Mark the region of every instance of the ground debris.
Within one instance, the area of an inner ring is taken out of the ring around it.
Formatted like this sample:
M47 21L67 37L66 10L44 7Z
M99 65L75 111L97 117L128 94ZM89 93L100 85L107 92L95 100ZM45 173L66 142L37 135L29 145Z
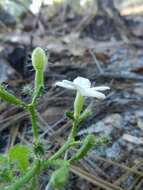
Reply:
M143 145L143 138L139 138L128 134L124 134L122 137L122 139L134 144L141 145Z

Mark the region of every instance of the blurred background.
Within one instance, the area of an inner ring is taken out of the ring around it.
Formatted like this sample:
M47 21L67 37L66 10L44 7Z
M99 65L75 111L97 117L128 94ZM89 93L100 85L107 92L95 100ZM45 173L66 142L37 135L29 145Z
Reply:
M39 103L37 113L40 136L46 147L47 154L51 154L61 145L68 135L71 125L65 116L65 111L74 109L72 107L75 93L70 91L52 86L56 81L65 79L72 80L78 76L86 77L92 81L93 85L106 85L111 87L111 91L107 93L107 100L101 101L86 99L86 106L91 105L93 110L92 116L83 124L79 126L77 138L80 139L91 132L97 136L107 135L110 140L106 145L98 147L94 147L86 158L72 167L68 182L63 189L71 190L143 190L143 92L143 0L42 0L0 0L0 83L4 85L7 90L28 102L30 101L29 95L32 93L34 76L34 72L31 63L31 53L34 48L38 46L43 47L49 56L49 63L45 73L45 88ZM9 147L20 142L24 144L28 144L32 142L32 135L30 123L25 112L21 109L1 101L0 106L0 153L6 152ZM39 189L43 190L48 182L47 174L43 173L41 177Z

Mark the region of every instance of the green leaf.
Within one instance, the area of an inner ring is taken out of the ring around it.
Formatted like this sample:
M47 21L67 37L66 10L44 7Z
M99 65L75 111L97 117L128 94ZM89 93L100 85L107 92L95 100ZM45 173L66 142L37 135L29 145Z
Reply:
M31 148L30 147L18 144L18 145L15 146L11 148L10 149L8 153L10 162L12 165L13 163L16 164L17 168L18 169L22 172L24 172L28 169L29 163L29 159L31 151Z
M92 115L92 113L90 109L88 107L80 116L79 120L78 121L80 124L82 122L87 118Z
M13 95L4 89L4 87L0 85L0 98L8 102L9 103L17 105L23 105L23 102L19 99L17 98Z
M95 136L90 134L84 139L83 144L79 150L77 152L71 159L71 161L83 159L82 158L87 155L88 151L95 145Z
M58 188L58 189L62 187L63 187L67 180L69 172L69 167L68 166L64 166L60 168L53 172L53 173L50 179L50 185L54 188Z

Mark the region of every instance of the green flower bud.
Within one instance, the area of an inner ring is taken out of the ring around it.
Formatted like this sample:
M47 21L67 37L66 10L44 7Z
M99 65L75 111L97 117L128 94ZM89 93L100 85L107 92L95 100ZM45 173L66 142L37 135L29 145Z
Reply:
M75 119L78 119L80 116L80 114L83 108L84 101L84 97L78 92L77 93L74 104L74 115Z
M64 166L58 169L54 172L53 173L50 180L50 185L54 188L60 188L64 186L67 180L69 171L69 167L68 166Z
M3 86L0 85L0 98L12 104L19 105L23 105L23 104L21 100L17 98L13 95L5 90Z
M32 63L35 70L44 70L47 62L47 57L44 50L42 48L38 47L37 48L36 47L32 53Z
M90 134L91 135L89 135L84 139L83 144L76 154L71 158L71 161L78 160L82 159L85 155L86 156L88 151L94 146L95 142L95 136Z
M32 63L36 73L35 74L35 90L34 94L36 98L37 97L42 87L43 88L44 86L44 72L46 65L47 61L47 57L44 50L42 48L38 47L32 52Z

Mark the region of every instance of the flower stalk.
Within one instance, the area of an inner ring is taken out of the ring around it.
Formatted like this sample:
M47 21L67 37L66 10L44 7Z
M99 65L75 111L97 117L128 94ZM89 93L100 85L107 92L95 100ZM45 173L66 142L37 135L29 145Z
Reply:
M36 114L35 109L35 105L33 104L29 104L28 106L28 110L30 117L32 126L33 136L34 140L33 140L35 145L38 145L39 143L39 137L37 123Z
M37 69L35 73L35 90L34 95L37 96L38 96L39 93L42 88L44 88L44 79L43 70L41 70Z
M77 121L79 119L81 112L83 108L84 101L84 97L82 96L80 92L77 91L76 97L74 103L74 117Z

